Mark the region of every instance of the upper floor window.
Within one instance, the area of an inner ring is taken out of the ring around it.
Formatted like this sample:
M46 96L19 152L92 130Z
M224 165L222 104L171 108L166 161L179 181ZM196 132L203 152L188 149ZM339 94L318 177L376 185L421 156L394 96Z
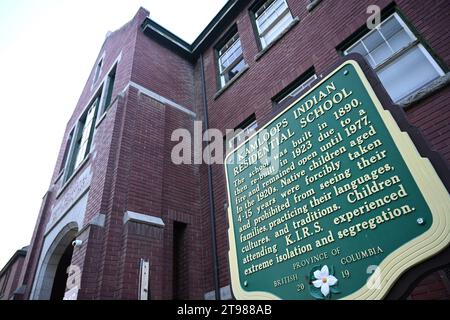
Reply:
M219 48L217 52L218 58L218 64L220 76L220 82L222 88L224 86L232 79L242 70L246 67L240 40L238 33L236 31L226 42L223 46Z
M293 20L293 17L285 0L268 0L259 7L254 12L256 26L260 40L263 49L269 45L280 34L288 27Z
M68 136L62 162L61 173L64 168L64 182L66 182L74 173L77 169L84 161L90 152L96 124L97 126L113 101L113 92L115 84L118 63L116 62L111 68L105 81L100 85L89 106L79 119L77 123ZM120 55L118 59L120 61Z
M106 90L105 94L106 94L104 106L104 109L107 110L111 104L114 86L116 74L116 68L115 66L108 76L106 86Z
M344 51L345 54L356 52L362 54L375 71L394 102L400 101L444 74L441 68L423 45L397 13L394 13L386 19L376 28L369 32Z
M98 63L95 70L93 82L95 84L99 78L102 70L103 62L103 57Z
M310 87L313 82L318 78L316 74L314 72L313 67L312 70L313 74L311 75L309 74L305 76L303 76L299 79L294 82L293 85L289 86L288 89L283 92L275 98L274 97L274 102L277 104L281 104L288 100L296 98L302 92L306 89Z
M80 122L79 135L76 143L78 148L77 153L75 160L75 168L77 168L83 161L89 152L90 151L91 139L93 132L95 121L95 117L96 111L98 104L98 98L94 103L89 109L83 118Z
M109 73L107 78L105 82L104 89L102 93L102 95L103 99L100 107L99 108L99 117L100 117L108 110L111 105L113 99L113 93L115 82L116 76L117 64L114 66Z
M314 9L322 0L309 0L307 6L307 10L310 11Z
M60 174L63 170L67 161L73 137L75 129L72 129L66 142L64 152L63 158L61 163L60 172Z
M75 129L75 137L73 140L67 161L65 177L65 182L69 179L75 171L86 158L90 151L91 147L95 124L96 115L99 103L100 97L97 97L91 105L79 120Z
M231 135L226 136L226 143L227 153L234 149L242 143L247 139L254 133L255 133L258 127L256 119L254 114L251 116L233 130Z

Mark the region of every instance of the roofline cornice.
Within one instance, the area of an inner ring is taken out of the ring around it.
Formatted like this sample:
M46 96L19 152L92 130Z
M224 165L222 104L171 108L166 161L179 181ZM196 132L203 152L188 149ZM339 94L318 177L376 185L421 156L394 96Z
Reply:
M246 5L251 1L247 0L229 0L212 20L194 41L191 45L150 18L148 17L144 20L141 26L143 31L147 36L154 37L155 39L160 41L171 49L180 54L189 60L194 61L206 47L208 47L218 34L222 33L221 27L232 22L236 13L238 13L242 6Z
M14 253L14 254L2 269L0 272L0 278L1 278L9 267L20 257L25 257L27 253L27 249L23 249L25 248L18 250Z

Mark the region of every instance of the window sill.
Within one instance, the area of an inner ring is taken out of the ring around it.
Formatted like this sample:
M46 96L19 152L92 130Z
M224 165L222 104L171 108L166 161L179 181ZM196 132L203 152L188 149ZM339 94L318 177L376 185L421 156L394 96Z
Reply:
M323 0L314 0L310 2L307 6L307 10L310 12Z
M263 49L254 57L255 61L257 61L271 49L280 39L284 37L284 35L288 33L293 27L299 23L300 19L297 17L296 17L270 44Z
M249 69L249 66L247 65L238 73L226 84L218 91L216 93L214 96L214 100L218 99L229 87Z
M436 79L424 87L423 87L407 97L397 103L406 110L410 108L417 103L422 100L428 97L438 91L446 87L450 84L450 72Z
M81 164L78 167L72 174L70 178L65 182L58 192L56 196L56 199L58 199L65 190L71 183L77 175L83 168L90 158L90 154L88 154Z

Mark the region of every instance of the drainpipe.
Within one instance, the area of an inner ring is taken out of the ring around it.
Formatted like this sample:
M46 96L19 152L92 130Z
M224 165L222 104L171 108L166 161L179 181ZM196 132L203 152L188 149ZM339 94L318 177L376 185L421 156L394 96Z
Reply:
M208 175L208 181L209 203L210 208L211 228L213 264L214 287L215 289L215 299L220 301L221 297L220 295L219 274L219 267L217 251L216 223L216 215L214 201L214 195L212 175L213 175L211 163L207 165ZM200 57L201 69L202 93L203 97L204 119L206 131L209 129L208 106L206 91L205 75L203 53Z

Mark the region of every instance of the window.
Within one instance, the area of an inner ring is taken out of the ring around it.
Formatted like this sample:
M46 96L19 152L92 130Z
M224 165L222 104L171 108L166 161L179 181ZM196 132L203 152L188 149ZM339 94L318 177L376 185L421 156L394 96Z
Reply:
M112 70L108 76L105 88L106 88L104 105L103 106L103 112L104 112L108 109L110 105L112 100L112 96L114 87L115 78L116 74L116 65Z
M98 102L97 100L90 108L87 113L82 125L82 129L80 130L81 134L79 136L77 141L78 149L77 155L75 159L75 168L77 168L82 162L84 160L90 149L91 136L92 136L94 125L95 114Z
M218 62L220 77L220 84L222 88L241 71L246 65L243 55L241 44L238 33L236 33L217 51L218 57Z
M114 84L116 80L116 75L117 63L111 70L111 71L106 79L104 88L101 92L101 96L104 98L100 100L101 102L98 113L99 117L99 118L108 110L111 105L113 94L112 96L114 89Z
M99 103L98 112L97 110L98 118L97 120L98 122L110 107L113 100L113 94L116 76L117 64L115 64L112 68L107 77L104 83L101 87L98 94L99 96Z
M64 153L62 162L61 163L60 172L63 170L66 163L67 159L69 153L72 140L74 132L74 129L72 129L67 140Z
M70 158L68 159L67 170L64 181L67 181L71 177L74 172L85 159L90 151L95 124L96 113L100 99L98 96L95 100L85 113L80 119L75 130L76 133L74 142L73 142L71 147Z
M287 90L283 92L275 98L274 97L274 102L277 104L281 104L286 101L290 99L296 98L299 94L307 88L309 88L314 81L318 78L316 74L314 73L314 69L312 69L312 75L310 75L309 71L307 76L303 76L298 80L296 80L293 84L289 86Z
M243 123L236 127L232 133L232 135L227 137L227 152L232 150L242 143L247 139L254 133L255 133L258 127L254 113L253 115L246 119Z
M94 96L95 97L87 110L81 117L76 126L71 132L67 141L61 169L65 169L64 182L65 182L70 178L78 167L83 163L90 151L93 136L95 129L96 123L99 123L101 116L107 111L110 106L112 101L116 75L117 65L117 61L109 73L107 78L104 83L102 83ZM98 77L98 71L102 68L103 60L102 58L97 67L96 73L96 77Z
M345 54L354 53L354 52L362 54L368 62L377 73L381 81L394 102L400 101L437 78L445 74L430 54L411 31L398 14L394 13L382 22L376 29L372 30L360 39L344 52Z
M96 67L96 69L94 75L93 83L95 84L100 76L102 69L103 61L103 57L98 63Z
M261 43L263 49L269 45L272 41L276 39L278 35L282 33L290 24L293 20L292 15L285 0L270 0L263 3L254 13L256 26Z
M307 9L308 11L312 11L322 0L309 0L307 5Z

